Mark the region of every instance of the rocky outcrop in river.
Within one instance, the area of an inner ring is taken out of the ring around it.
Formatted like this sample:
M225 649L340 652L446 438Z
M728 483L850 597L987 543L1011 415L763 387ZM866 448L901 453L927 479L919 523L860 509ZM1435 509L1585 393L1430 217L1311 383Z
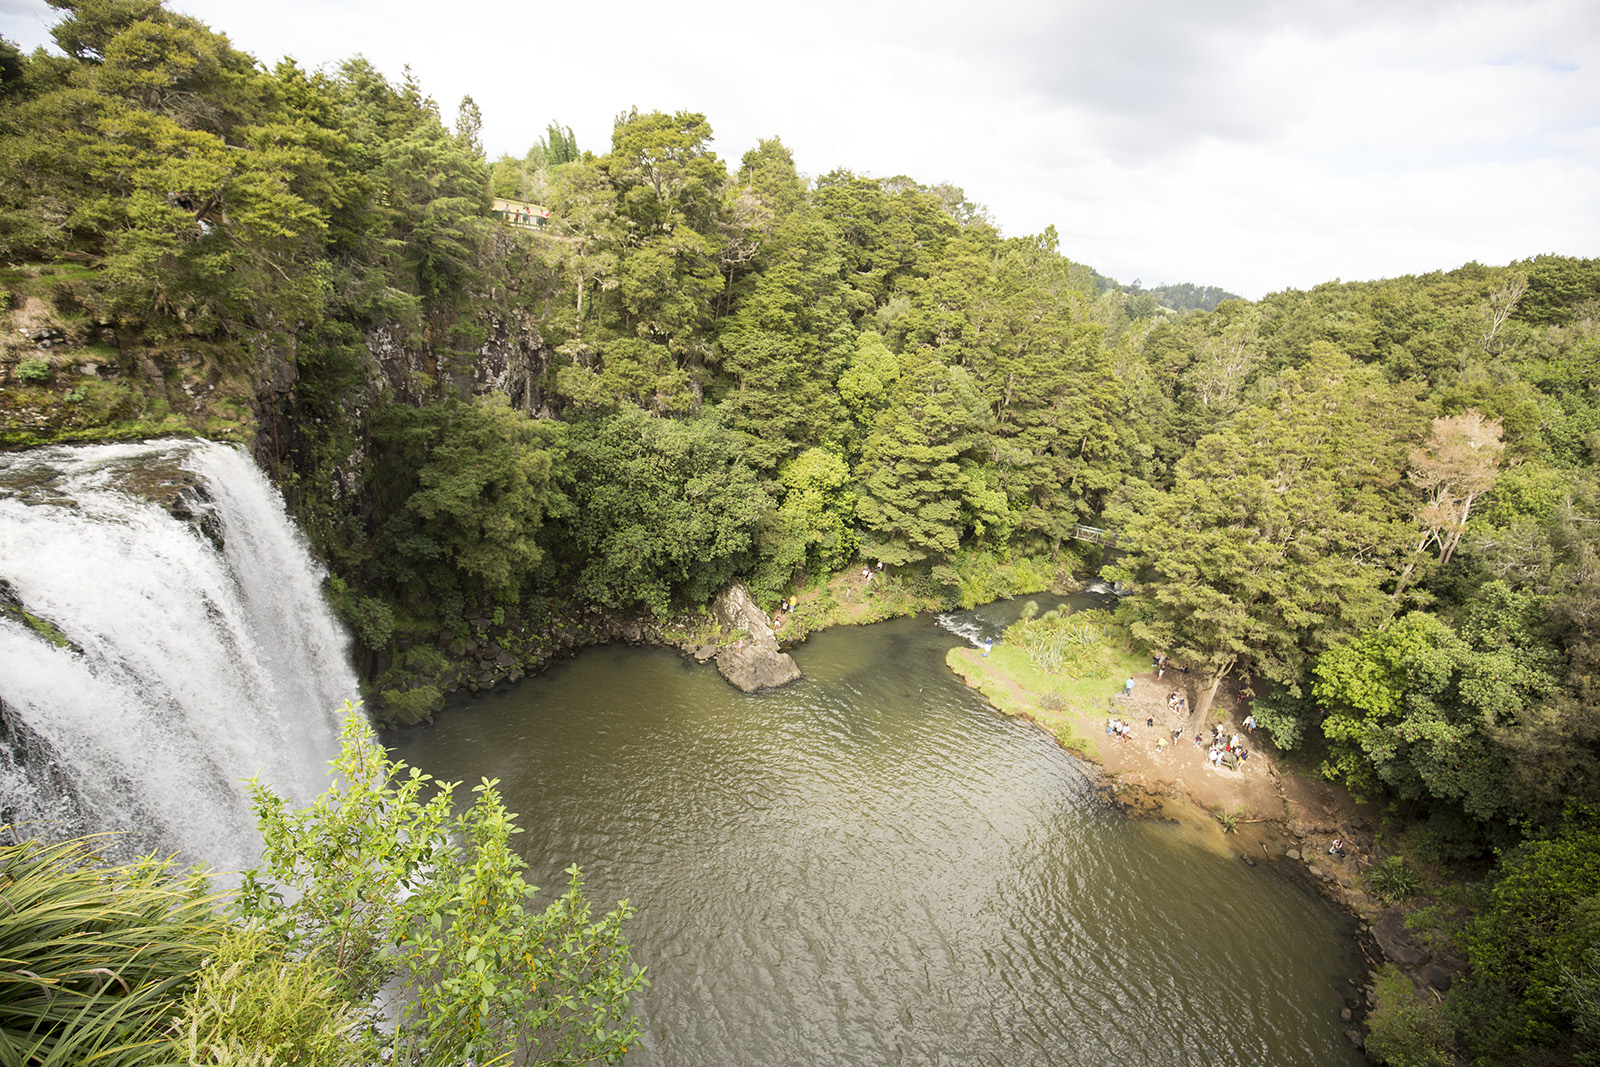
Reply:
M713 616L724 634L744 632L748 636L720 649L714 657L717 667L730 683L746 693L784 685L800 678L802 674L792 657L781 651L770 621L742 584L735 583L719 594L712 606Z

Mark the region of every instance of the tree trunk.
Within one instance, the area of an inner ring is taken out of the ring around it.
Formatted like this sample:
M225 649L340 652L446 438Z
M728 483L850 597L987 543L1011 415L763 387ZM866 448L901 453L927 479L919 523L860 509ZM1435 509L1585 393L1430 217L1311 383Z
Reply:
M1448 564L1464 533L1471 506L1476 494L1469 492L1466 496L1457 525L1447 540L1441 545L1441 566Z
M1210 686L1202 691L1197 702L1196 713L1201 722L1207 717L1215 701L1216 696L1221 684L1231 670L1234 664L1230 663L1214 674Z
M574 327L574 337L581 340L581 336L583 316L583 307L584 279L580 270L577 275L576 299L576 313Z

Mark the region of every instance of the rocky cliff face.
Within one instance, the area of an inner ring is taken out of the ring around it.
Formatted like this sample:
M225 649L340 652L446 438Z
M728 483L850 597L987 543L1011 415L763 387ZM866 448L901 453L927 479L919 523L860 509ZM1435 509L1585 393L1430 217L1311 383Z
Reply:
M37 265L0 270L0 449L18 449L50 444L122 440L171 434L192 434L220 440L246 441L257 431L252 406L257 389L251 370L253 358L238 340L177 336L154 340L121 328L86 306L89 270L68 265ZM277 371L263 365L263 379L270 380Z

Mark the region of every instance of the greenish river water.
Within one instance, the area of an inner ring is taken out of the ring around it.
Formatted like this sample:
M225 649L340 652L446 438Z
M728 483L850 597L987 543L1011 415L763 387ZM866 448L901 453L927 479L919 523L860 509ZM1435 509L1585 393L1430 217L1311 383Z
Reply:
M686 1065L1361 1065L1338 1014L1360 971L1350 921L1275 864L1244 865L1205 824L1131 819L1096 797L1090 769L1028 725L1003 719L949 673L943 655L963 639L927 617L822 633L794 653L807 678L780 691L747 696L671 651L608 647L588 651L510 689L456 704L432 727L396 740L396 755L444 779L498 778L527 832L517 839L536 885L561 886L564 866L578 862L597 908L628 896L638 910L628 934L654 985L634 1000L646 1036L628 1058L630 1066ZM1016 608L1006 603L946 621L967 633L994 632Z

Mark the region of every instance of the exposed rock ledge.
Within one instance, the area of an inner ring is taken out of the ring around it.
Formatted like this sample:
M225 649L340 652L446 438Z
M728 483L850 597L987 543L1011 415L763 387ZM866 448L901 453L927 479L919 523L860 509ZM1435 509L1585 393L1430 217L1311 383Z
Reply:
M612 613L596 605L567 604L559 614L533 622L512 613L501 623L480 615L466 618L464 627L399 636L394 651L369 655L360 672L367 679L381 677L395 659L419 644L436 648L444 663L440 670L400 674L389 681L392 689L436 688L439 701L432 707L415 709L403 717L378 700L367 705L377 721L385 727L430 722L449 694L462 690L481 692L541 671L550 661L585 647L615 643L675 648L703 664L714 660L728 682L747 692L784 685L803 676L790 656L782 653L768 619L743 586L735 585L724 591L713 604L717 636L706 634L711 622L698 612L667 621L644 612Z
M791 656L781 651L770 621L742 584L735 583L719 594L712 605L712 614L724 633L744 633L749 635L735 644L722 647L714 655L716 666L730 683L746 693L784 685L803 677L801 672Z

